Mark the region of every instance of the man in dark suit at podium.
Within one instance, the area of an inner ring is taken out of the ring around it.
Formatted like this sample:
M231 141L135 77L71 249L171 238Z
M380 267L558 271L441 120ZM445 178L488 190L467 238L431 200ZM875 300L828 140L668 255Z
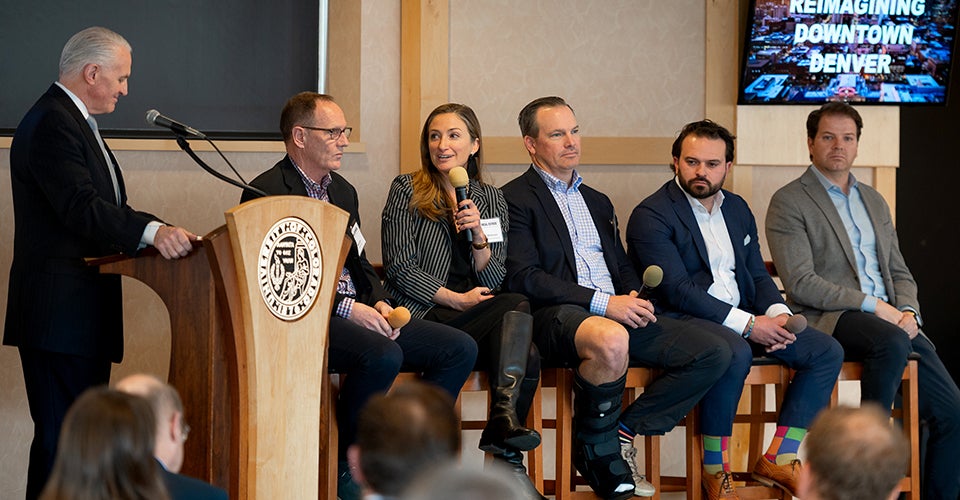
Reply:
M346 448L354 442L359 412L371 395L387 391L401 368L421 373L424 380L437 384L455 398L472 369L477 355L477 344L468 334L449 326L414 318L401 329L393 329L386 319L393 310L393 299L384 289L364 251L366 241L361 231L357 193L354 187L337 173L352 129L347 126L343 111L329 96L308 91L293 96L286 104L281 114L281 129L287 153L281 161L252 181L251 185L271 195L301 195L328 202L350 213L347 230L351 248L340 276L329 328L328 356L330 372L348 374L340 389L337 413L340 461L338 476L338 496L343 500L360 497L360 489L352 479L346 460ZM241 202L257 198L254 192L244 191Z
M190 428L185 421L183 404L178 392L174 387L151 375L143 374L135 374L125 377L116 384L115 389L124 392L143 397L150 402L156 422L156 432L154 454L162 468L164 482L172 500L227 500L227 493L222 489L195 478L179 474L184 461L184 444L188 437Z
M54 460L60 428L67 409L86 388L108 383L112 362L121 362L123 351L121 283L119 275L100 275L97 269L85 266L83 258L122 253L131 255L152 244L168 259L187 255L196 236L183 229L164 225L157 217L128 206L121 169L99 133L93 115L113 112L119 97L127 94L127 81L131 72L131 47L123 37L107 29L95 27L76 33L66 44L61 55L58 79L26 114L16 130L10 150L11 178L15 222L14 255L10 276L3 344L19 347L29 407L34 424L27 484L27 499L37 498L46 481Z

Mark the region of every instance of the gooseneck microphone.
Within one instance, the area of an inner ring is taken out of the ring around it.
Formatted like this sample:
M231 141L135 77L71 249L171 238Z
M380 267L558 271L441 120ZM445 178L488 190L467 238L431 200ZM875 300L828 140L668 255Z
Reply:
M467 186L469 182L468 172L462 167L453 167L449 173L449 179L455 190L456 199L458 207L463 200L467 199ZM473 239L472 229L468 229L466 233L467 241L472 243Z
M206 138L205 134L194 128L183 124L161 114L156 109L152 109L146 112L146 122L149 124L166 128L180 135L187 135L199 138Z
M643 284L638 292L638 297L645 300L649 300L652 295L654 289L661 284L663 277L663 271L661 267L656 265L650 265L645 270L642 277L643 281Z

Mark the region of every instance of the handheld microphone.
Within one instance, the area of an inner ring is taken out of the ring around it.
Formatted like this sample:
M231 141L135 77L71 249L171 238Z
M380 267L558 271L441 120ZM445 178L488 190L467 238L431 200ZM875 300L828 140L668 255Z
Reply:
M146 112L146 122L149 124L166 128L180 135L188 135L200 138L206 138L205 134L193 128L171 119L161 114L156 109L152 109Z
M785 323L784 328L794 334L798 334L807 328L808 323L807 319L803 316L799 314L796 314L789 317L788 318Z
M467 199L466 189L469 182L469 178L466 170L462 167L453 167L448 174L451 183L454 187L458 206L463 200ZM473 237L472 230L468 228L466 235L468 242L473 242Z
M406 325L411 320L411 314L407 308L400 306L401 307L394 308L388 316L387 320L391 327L395 329L399 329Z
M643 284L638 292L638 297L645 300L649 300L652 295L654 289L661 284L663 277L663 272L662 268L656 265L649 265L643 273Z

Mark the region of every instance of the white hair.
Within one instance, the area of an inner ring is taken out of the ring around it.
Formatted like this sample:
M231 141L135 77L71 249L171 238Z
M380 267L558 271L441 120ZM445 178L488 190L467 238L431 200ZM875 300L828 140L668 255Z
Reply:
M91 63L102 65L107 65L115 59L115 52L117 48L125 49L132 53L132 49L129 43L120 35L106 28L100 27L90 27L75 34L66 43L62 51L59 64L59 73L61 77L72 75L80 73L85 65Z

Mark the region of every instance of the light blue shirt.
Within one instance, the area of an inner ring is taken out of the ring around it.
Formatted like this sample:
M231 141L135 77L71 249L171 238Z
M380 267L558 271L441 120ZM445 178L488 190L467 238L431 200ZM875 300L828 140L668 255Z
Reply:
M554 198L564 218L574 250L579 285L596 290L590 305L590 312L603 317L611 296L616 294L612 279L604 257L600 237L592 217L579 189L583 178L574 170L573 175L573 182L568 186L566 182L556 178L538 167L533 166L543 180Z
M874 229L859 190L859 183L851 172L849 195L843 193L842 189L830 181L815 167L810 167L826 190L838 212L846 230L855 258L861 291L866 295L860 310L872 313L876 310L877 300L889 301L880 269Z

